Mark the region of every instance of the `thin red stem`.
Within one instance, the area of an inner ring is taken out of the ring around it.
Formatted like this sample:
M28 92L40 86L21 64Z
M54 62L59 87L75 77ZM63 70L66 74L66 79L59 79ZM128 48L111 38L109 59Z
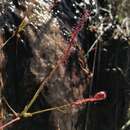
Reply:
M13 119L7 123L1 126L0 125L0 130L4 129L5 128L19 120L20 120L20 117L15 117L17 118Z

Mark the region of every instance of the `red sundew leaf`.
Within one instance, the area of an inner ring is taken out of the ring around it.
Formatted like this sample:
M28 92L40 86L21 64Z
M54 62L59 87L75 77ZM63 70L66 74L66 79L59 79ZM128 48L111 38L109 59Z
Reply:
M96 93L94 97L87 98L83 99L80 99L72 103L72 106L82 105L82 104L90 102L93 102L105 100L107 96L106 93L107 92L101 91L97 93Z
M70 52L71 48L75 42L75 38L76 39L78 34L82 29L83 28L86 21L86 19L87 21L90 15L90 12L87 10L85 10L83 14L82 14L80 19L77 23L77 25L71 30L73 30L71 34L71 37L69 41L67 49L65 49L64 55L62 61L63 63L67 61L65 60L67 60L69 55L70 55Z
M107 96L106 92L102 91L101 91L97 93L96 93L94 97L97 101L103 100L107 98Z

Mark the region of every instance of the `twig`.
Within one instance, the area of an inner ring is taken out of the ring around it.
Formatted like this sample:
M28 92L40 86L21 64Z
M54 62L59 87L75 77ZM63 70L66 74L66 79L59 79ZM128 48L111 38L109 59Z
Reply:
M89 49L86 55L84 56L88 56L91 51L92 51L95 46L99 41L107 30L110 29L110 28L112 25L113 24L109 24L104 30L105 31L101 31L100 35L98 37L94 42L90 48Z
M113 16L111 10L110 10L103 8L100 7L100 10L104 11L108 13L111 19L112 20L113 20Z
M125 123L126 124L122 126L121 130L123 130L127 129L130 125L130 120L129 120Z
M71 106L71 104L67 104L62 106L56 107L51 108L38 111L31 113L32 116L46 112L51 111L62 109L67 107Z
M2 44L1 44L0 48L0 52L4 46L15 36L15 33L13 33L11 37L10 37Z
M8 107L17 118L18 115L15 111L9 104L5 97L3 97L3 100Z
M22 30L23 32L23 30L26 26L27 24L25 20L26 17L25 16L16 30L12 35L12 36L7 39L0 47L0 49L1 51L3 47L15 36L17 36L17 34L21 32Z
M26 105L22 113L25 114L23 113L27 113L27 112L33 104L37 98L44 87L45 84L50 80L52 76L58 68L60 66L57 64L54 69L50 72L48 76L42 80L39 86L39 88L36 92L31 100L28 105Z

